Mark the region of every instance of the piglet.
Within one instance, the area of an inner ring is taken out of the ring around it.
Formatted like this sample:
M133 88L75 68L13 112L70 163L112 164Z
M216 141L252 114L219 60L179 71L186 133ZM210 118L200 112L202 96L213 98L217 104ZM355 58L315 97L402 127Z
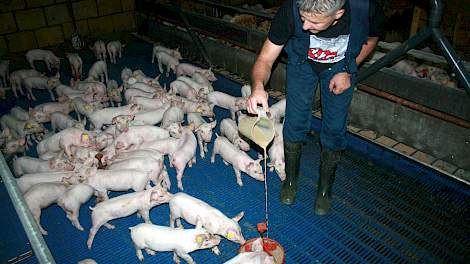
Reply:
M175 167L177 174L176 176L179 190L183 190L182 178L187 164L191 168L192 164L196 163L196 157L197 142L196 138L190 128L186 127L181 128L181 139L183 142L180 148L175 151L172 155L170 162L173 167Z
M241 179L241 175L240 171L244 172L253 178L260 181L264 181L264 177L260 163L261 159L255 160L248 156L248 154L240 150L236 147L226 138L222 136L218 136L214 143L211 158L211 163L215 163L215 155L220 154L225 164L232 164L236 177L238 186L243 186L243 183Z
M43 77L44 76L36 77L28 77L24 79L23 80L23 85L24 87L27 91L27 98L31 100L37 100L32 92L33 88L37 89L41 89L48 90L49 93L52 101L55 101L55 97L53 92L52 90L58 86L59 85L60 85L59 75L57 73L57 75L51 78Z
M181 228L181 223L180 218L193 225L197 224L197 220L200 219L203 227L211 234L216 234L224 237L233 242L241 244L245 243L239 224L240 219L244 216L244 212L241 212L233 218L229 218L220 211L203 201L184 193L180 192L173 195L169 202L170 212L170 226L173 227L176 225Z
M122 132L115 140L115 148L120 151L132 148L133 146L135 148L147 142L160 139L167 138L169 137L169 132L164 129L159 127L146 125L140 126L131 126L127 129Z
M123 85L124 90L126 90L128 86L128 81L132 76L132 70L126 67L121 72L121 78Z
M167 109L164 113L161 123L161 127L163 128L167 128L169 126L173 123L181 124L184 120L184 112L180 107L176 106L171 106L171 107Z
M238 128L236 123L234 120L226 118L221 121L220 125L220 129L221 135L226 137L230 142L238 148L244 151L249 151L250 149L250 145L246 141L241 138L238 132Z
M176 67L179 63L179 60L176 58L165 52L161 51L159 52L157 52L155 56L157 59L159 72L163 74L163 70L162 65L165 65L167 68L166 73L167 78L169 75L170 70L174 70L172 71L176 72Z
M111 163L113 164L108 165L107 170L121 170L126 169L130 170L134 169L135 170L140 170L148 172L150 176L150 180L152 181L155 186L161 186L162 181L161 180L161 173L164 167L162 155L159 159L155 159L151 157L134 157L122 160L116 160ZM116 158L119 159L119 156Z
M159 45L154 45L152 55L152 62L153 64L157 53L160 52L165 52L177 59L180 60L182 59L181 53L179 52L179 48L174 49L170 49L166 47Z
M76 80L80 80L80 79L82 75L82 67L83 63L81 57L76 53L70 53L66 52L66 58L67 58L69 62L71 67L72 75Z
M114 107L114 102L118 103L117 104L117 106L121 106L122 100L121 92L123 91L123 87L121 85L120 88L115 80L109 80L109 83L108 81L106 89L107 91L107 96L109 99L111 106Z
M286 177L285 168L284 146L283 141L283 124L275 123L275 136L273 142L268 150L268 154L270 161L267 165L271 171L275 170L281 180L284 181Z
M222 108L230 110L232 119L235 120L235 113L242 110L246 109L246 106L247 98L239 97L235 97L225 93L217 91L213 91L215 92L212 92L207 95L207 99L212 110L216 105Z
M141 251L144 248L149 255L154 255L158 252L169 251L173 251L174 255L173 259L175 263L180 263L179 257L183 258L187 263L194 264L196 263L189 254L191 252L202 249L206 249L216 247L220 242L220 237L209 234L205 229L201 227L201 222L199 221L195 229L180 229L164 226L160 226L144 223L130 228L132 241L136 250L136 254L139 260L143 261L144 257Z
M251 94L251 86L250 84L246 84L241 87L241 93L242 97L248 98Z
M210 122L212 123L207 123L202 117L200 113L188 113L187 117L189 125L191 123L195 130L197 137L200 153L201 158L205 158L205 153L208 152L207 145L207 144L211 142L212 136L212 131L215 127L217 123L216 121Z
M101 129L103 125L111 124L114 117L121 115L131 115L136 113L142 110L142 106L134 104L129 104L131 105L127 105L119 107L110 107L102 109L98 109L88 114L88 119L93 125L94 129Z
M81 205L85 203L90 199L94 192L94 189L88 185L84 184L77 184L71 186L57 201L58 206L62 208L65 212L67 218L71 221L72 225L78 229L78 230L82 231L84 230L79 221L79 213Z
M103 82L103 83L108 82L108 79L107 66L105 61L96 61L91 67L89 71L87 80L91 80Z
M251 243L250 247L244 246L245 252L239 253L238 255L224 263L225 264L276 264L274 257L265 252L263 247L263 243L262 239L258 238Z
M123 49L126 45L121 43L118 39L117 41L110 41L107 45L107 50L110 58L110 62L113 64L115 64L117 63L116 59L117 55L119 58L122 58L122 53Z
M95 167L84 167L74 171L75 174L69 177L65 177L61 180L65 183L72 184L84 183L89 185L94 188L97 193L99 198L103 200L109 200L108 191L127 191L131 189L137 192L151 187L149 183L149 173L145 171L124 169L115 171L105 170L99 170Z
M40 158L42 159L52 153L56 153L64 150L68 158L72 159L73 157L71 147L74 146L80 146L87 147L93 145L93 141L92 134L87 131L75 128L67 128L55 134L50 137L43 140L37 145L37 151Z
M47 172L41 173L25 174L20 177L21 178L16 179L19 190L23 193L27 192L31 187L35 185L40 183L51 182L61 182L64 177L71 177L73 174L73 172L69 171L65 172Z
M49 72L50 72L52 68L59 69L60 67L60 59L56 56L55 56L53 52L49 50L37 49L33 49L28 51L25 55L26 59L30 65L32 69L36 69L34 65L34 61L44 61L46 65Z
M107 56L106 55L106 46L104 42L105 41L99 40L95 42L93 46L89 46L89 47L94 53L97 59L97 60L101 60L106 61Z
M28 111L25 110L19 106L15 106L10 110L10 114L15 118L21 121L28 121L30 118Z
M286 103L286 99L283 99L270 106L270 110L271 118L276 121L278 124L285 115Z
M26 203L32 214L37 223L40 230L43 235L47 235L49 233L45 230L44 230L40 223L41 210L49 206L57 201L67 190L67 185L59 182L53 182L49 183L41 183L37 184L32 187L24 194L24 198Z
M59 131L63 130L67 128L75 128L84 130L85 128L86 122L86 118L85 118L80 122L74 119L70 116L61 112L53 112L51 115L51 127L53 132Z
M75 167L67 161L61 158L54 158L50 160L46 161L36 158L25 156L17 158L13 160L13 170L16 177L20 177L24 174L38 173L47 172L51 172L72 171Z
M94 238L100 227L103 225L109 229L114 229L115 227L107 222L114 219L125 217L138 212L138 215L142 217L146 223L150 223L149 210L156 206L168 202L172 195L165 190L158 188L160 187L155 187L148 190L121 195L98 204L93 208L89 208L93 211L91 215L92 221L92 225L87 243L88 248L91 248Z
M28 77L38 77L43 76L43 74L33 69L22 69L24 70L19 70L15 71L10 74L10 82L12 90L13 93L15 97L18 97L18 93L22 95L24 95L24 93L22 89L22 85L23 79L27 78Z

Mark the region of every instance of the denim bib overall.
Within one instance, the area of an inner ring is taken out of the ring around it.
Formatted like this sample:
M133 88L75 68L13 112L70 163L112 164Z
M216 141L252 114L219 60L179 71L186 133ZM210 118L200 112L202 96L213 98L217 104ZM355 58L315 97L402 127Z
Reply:
M313 70L307 57L310 41L310 32L302 30L302 23L296 1L294 0L292 8L294 17L295 33L288 41L285 47L288 57L287 71L286 110L284 129L284 140L291 143L299 143L305 141L307 133L310 129L312 115L311 112L313 99L318 81L320 82L321 91L322 121L320 140L323 148L335 151L346 149L346 125L349 107L351 102L354 89L350 87L341 94L336 95L329 91L329 82L334 75L339 72L347 72L351 74L351 80L353 84L357 73L357 66L355 60L363 45L367 42L369 25L368 17L369 7L369 0L348 0L351 14L349 42L344 59L318 74Z

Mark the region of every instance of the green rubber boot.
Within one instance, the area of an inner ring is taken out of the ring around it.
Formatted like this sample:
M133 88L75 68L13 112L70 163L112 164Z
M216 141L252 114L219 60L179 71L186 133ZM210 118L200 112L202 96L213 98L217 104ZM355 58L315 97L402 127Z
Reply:
M316 215L325 215L330 211L331 207L331 201L333 182L334 184L336 170L339 163L342 155L342 151L336 151L322 150L321 153L320 178L317 191L315 204L314 211Z
M280 199L283 204L289 205L294 204L297 190L297 183L299 174L300 160L301 153L302 147L302 143L291 143L284 141L285 170L286 174L286 179L283 181L281 191Z

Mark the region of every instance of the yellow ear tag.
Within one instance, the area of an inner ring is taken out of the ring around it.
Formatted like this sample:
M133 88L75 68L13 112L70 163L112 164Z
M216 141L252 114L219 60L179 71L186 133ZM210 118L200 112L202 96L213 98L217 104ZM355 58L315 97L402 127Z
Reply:
M228 232L227 237L229 240L233 239L235 236L236 235L232 232Z
M201 113L202 112L202 108L199 106L198 108L197 106L196 112Z
M26 129L31 129L32 127L31 123L26 123L25 126Z
M82 140L85 141L89 141L89 135L85 133L83 134L82 135Z
M91 110L91 106L88 104L87 105L86 104L84 108L86 108L84 109L88 111Z
M205 239L201 236L197 236L196 239L197 243L201 244L204 240Z

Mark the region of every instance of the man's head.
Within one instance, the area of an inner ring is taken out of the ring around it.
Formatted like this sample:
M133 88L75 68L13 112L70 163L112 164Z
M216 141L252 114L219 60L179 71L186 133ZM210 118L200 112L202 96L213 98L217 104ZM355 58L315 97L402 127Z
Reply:
M297 3L298 3L300 15L303 23L303 29L315 33L325 30L329 27L345 13L343 7L346 0L298 0Z

